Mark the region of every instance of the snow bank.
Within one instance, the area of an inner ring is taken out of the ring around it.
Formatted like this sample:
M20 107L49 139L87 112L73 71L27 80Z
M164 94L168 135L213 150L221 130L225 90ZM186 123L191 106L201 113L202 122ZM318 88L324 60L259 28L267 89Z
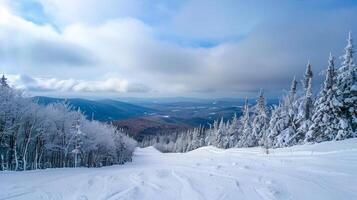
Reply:
M311 145L304 145L278 149L271 149L267 155L263 148L248 148L223 150L212 147L205 147L186 153L161 153L152 147L141 149L136 149L133 162L124 165L99 168L77 168L40 170L21 172L0 172L0 199L139 199L153 199L157 200L178 199L235 199L357 199L357 138L342 141L328 142Z

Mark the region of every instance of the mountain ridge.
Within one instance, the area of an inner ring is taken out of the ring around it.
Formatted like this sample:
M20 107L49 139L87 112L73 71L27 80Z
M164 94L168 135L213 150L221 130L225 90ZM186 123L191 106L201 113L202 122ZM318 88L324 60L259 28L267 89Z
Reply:
M130 103L110 99L92 100L85 99L79 98L57 98L41 96L37 96L32 98L36 102L42 105L47 105L53 103L59 103L66 102L75 109L80 108L83 113L89 118L94 119L100 121L108 121L126 119L138 117L147 115L156 111L154 109L145 107Z

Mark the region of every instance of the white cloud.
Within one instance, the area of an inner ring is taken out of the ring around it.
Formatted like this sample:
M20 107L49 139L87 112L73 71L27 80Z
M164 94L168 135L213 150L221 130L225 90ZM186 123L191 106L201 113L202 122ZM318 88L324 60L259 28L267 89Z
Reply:
M75 65L77 66L90 65L96 61L92 59L90 51L67 39L57 32L50 25L44 25L40 26L15 15L5 6L0 6L0 39L1 43L0 48L0 67L8 67L12 73L36 73L46 69L50 72L53 68L72 66Z
M163 24L156 26L134 17L141 6L133 5L133 10L129 9L130 14L112 15L107 1L98 7L94 6L95 0L89 0L86 5L83 1L53 1L41 0L46 11L62 23L58 30L49 25L39 25L19 17L8 7L2 6L0 10L0 71L9 74L25 74L29 77L17 76L11 78L13 83L23 89L46 92L53 91L88 93L107 92L124 94L145 92L156 95L238 95L242 92L255 91L260 88L275 90L287 88L292 76L302 74L308 59L310 59L316 73L323 69L330 51L338 55L342 52L347 31L356 29L356 8L348 8L335 11L320 11L303 13L298 10L291 9L280 11L276 7L274 11L285 13L289 12L289 18L282 18L277 14L263 19L258 15L248 12L254 8L244 6L236 10L241 10L241 18L235 19L235 7L228 8L225 16L226 7L237 3L223 5L217 2L212 2L199 8L203 4L198 1L189 2L173 13L174 17ZM161 39L164 27L168 27L174 36L180 35L184 38L221 38L242 33L248 34L238 42L223 42L212 48L181 46L173 40ZM218 10L213 10L215 19L208 18L212 9L216 4L220 6ZM126 8L124 1L118 1L117 6ZM198 19L193 18L202 9ZM201 23L202 20L208 20L207 24ZM92 10L98 8L98 13ZM109 8L108 15L104 13Z
M19 89L32 91L39 92L68 92L99 93L117 93L140 92L147 92L149 89L139 84L130 84L127 80L114 77L108 77L102 80L95 80L89 81L85 80L65 79L48 78L40 77L32 77L24 75L8 75L9 83Z

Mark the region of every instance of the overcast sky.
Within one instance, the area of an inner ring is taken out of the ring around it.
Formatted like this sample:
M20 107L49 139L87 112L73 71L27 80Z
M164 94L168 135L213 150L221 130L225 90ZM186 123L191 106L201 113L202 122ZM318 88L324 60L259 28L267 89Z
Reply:
M269 96L279 95L282 90L289 88L289 84L294 75L300 79L309 59L313 67L316 89L324 77L319 73L326 67L329 51L338 57L342 54L349 30L357 38L357 2L353 0L295 0L264 0L258 1L232 0L81 0L0 0L0 73L7 75L12 85L34 95L107 97L134 96L144 97L167 96L212 97L241 97L247 95L256 96L257 91L262 87Z

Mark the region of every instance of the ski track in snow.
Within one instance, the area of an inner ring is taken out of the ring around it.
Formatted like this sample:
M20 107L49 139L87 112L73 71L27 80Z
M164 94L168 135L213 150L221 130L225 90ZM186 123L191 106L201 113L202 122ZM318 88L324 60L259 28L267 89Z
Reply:
M215 199L219 200L260 199L264 200L287 199L344 199L348 200L357 199L357 139L350 139L344 141L323 143L314 145L305 145L288 148L271 150L269 154L265 154L263 149L259 148L232 149L224 150L211 147L205 147L186 153L171 153L163 154L151 147L136 150L132 163L123 165L99 168L81 168L51 169L21 172L0 172L0 200L35 200L42 199L65 200L69 199L78 200L89 200L93 199L104 200L148 199L163 200L196 200Z

